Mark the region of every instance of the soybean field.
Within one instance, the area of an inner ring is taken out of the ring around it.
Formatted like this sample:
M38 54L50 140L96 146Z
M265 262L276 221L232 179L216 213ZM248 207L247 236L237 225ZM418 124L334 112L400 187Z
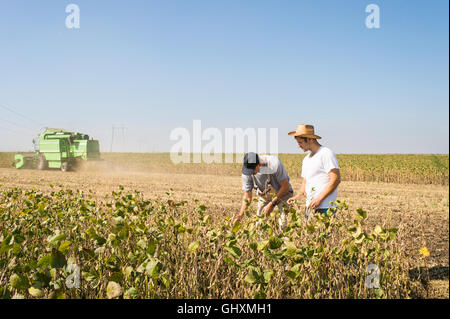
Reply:
M448 155L338 155L342 178L338 193L339 204L335 215L319 216L305 221L302 200L289 209L288 227L282 232L277 225L278 211L263 218L255 216L256 204L252 204L241 224L229 221L239 209L242 199L240 164L199 163L173 164L168 154L101 154L104 161L75 172L20 170L10 168L12 153L1 153L0 159L0 298L448 298L448 239L449 227ZM295 192L299 189L302 155L281 154L280 158L289 173ZM376 266L380 275L376 278L368 271Z

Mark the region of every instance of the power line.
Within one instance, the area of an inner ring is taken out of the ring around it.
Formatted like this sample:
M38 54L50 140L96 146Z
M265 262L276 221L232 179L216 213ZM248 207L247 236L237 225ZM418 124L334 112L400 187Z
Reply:
M0 120L13 125L18 127L22 129L26 129L34 132L35 130L32 129L28 127L23 126L11 121L4 119L0 118Z
M1 107L27 120L35 123L42 127L42 126L46 126L41 123L22 114L8 107L3 104L0 104L0 108Z
M3 130L9 131L16 134L20 134L20 133L14 130L4 127L0 126L0 129Z

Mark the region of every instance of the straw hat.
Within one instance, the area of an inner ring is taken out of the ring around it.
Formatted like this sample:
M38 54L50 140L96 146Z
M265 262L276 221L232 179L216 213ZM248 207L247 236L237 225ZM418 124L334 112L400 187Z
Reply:
M314 134L314 126L312 125L303 124L299 124L296 130L288 133L289 136L293 136L296 137L296 136L312 138L317 139L321 139L321 137L317 135Z

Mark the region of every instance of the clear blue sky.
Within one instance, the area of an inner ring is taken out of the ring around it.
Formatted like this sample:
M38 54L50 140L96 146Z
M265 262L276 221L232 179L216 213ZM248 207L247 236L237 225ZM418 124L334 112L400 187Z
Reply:
M114 151L168 151L174 143L169 140L170 131L178 126L192 129L192 119L202 120L203 127L279 128L279 152L299 152L295 142L286 134L300 123L314 124L323 144L340 153L449 153L449 89L449 2L443 0L421 1L361 1L357 0L339 1L196 0L124 1L50 0L42 1L0 0L0 103L33 120L28 120L0 107L0 152L31 149L31 140L42 126L61 127L90 134L100 140L102 151L109 151L112 125L125 125L126 144L117 133ZM67 29L65 7L71 3L79 5L81 12L81 29ZM380 29L369 29L365 27L366 7L370 2L380 6Z

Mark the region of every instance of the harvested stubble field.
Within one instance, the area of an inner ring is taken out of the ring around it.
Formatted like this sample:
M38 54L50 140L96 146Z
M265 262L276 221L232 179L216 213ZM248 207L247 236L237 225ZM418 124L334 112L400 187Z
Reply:
M0 156L1 214L10 214L0 227L3 247L13 222L15 206L27 215L24 208L44 214L38 223L46 223L49 206L26 207L20 197L36 198L36 194L17 194L18 190L39 190L46 196L63 190L59 197L67 196L67 190L82 190L87 200L95 202L105 220L119 218L118 197L131 198L131 202L146 203L128 194L136 190L158 210L155 216L161 216L161 204L168 217L164 222L178 227L174 237L161 238L147 230L141 240L127 238L126 249L134 251L136 244L149 259L141 260L132 256L120 256L118 266L103 269L103 264L112 263L111 256L118 253L113 241L94 221L102 223L99 215L88 218L97 232L89 230L89 222L83 232L90 238L105 238L103 245L108 252L100 252L83 238L78 245L96 252L91 258L92 268L82 269L82 279L96 288L74 292L55 288L53 280L43 285L35 273L59 267L42 262L47 253L63 246L61 251L78 260L83 258L81 252L76 253L76 232L66 230L64 241L53 243L55 233L48 233L40 238L43 246L27 256L34 256L39 267L31 267L34 277L28 276L23 269L10 291L10 295L43 297L54 296L97 298L121 296L147 298L185 297L202 298L217 297L328 298L403 297L448 298L449 220L448 155L338 155L343 181L339 187L338 198L346 203L350 209L341 211L339 217L348 229L353 229L353 216L359 207L367 213L363 229L368 240L361 244L359 233L350 233L351 240L341 247L333 247L313 232L306 236L300 229L311 230L301 223L291 226L297 233L286 236L278 233L270 222L254 230L249 216L240 227L226 227L226 219L238 211L242 199L240 169L240 164L171 164L168 154L102 154L105 161L85 167L82 171L65 173L56 171L18 170L9 168L11 153L5 153ZM357 269L349 278L337 273L328 273L334 265L331 259L341 262L340 258L356 247L360 249L357 255L369 248L373 241L372 232L381 232L377 225L387 234L394 229L396 233L392 243L376 248L375 259L394 270L382 279L386 286L382 294L364 288L365 272L364 263L354 265ZM19 271L8 270L7 263L16 268L12 259L21 257L19 249L28 241L19 241L14 255L14 244L9 237L11 245L0 252L3 270L0 276L0 289L6 289L11 282L11 276ZM280 156L288 171L295 192L300 186L299 173L303 156L282 154ZM150 238L160 240L158 248L149 255ZM307 262L297 258L303 248L312 253ZM319 276L312 278L303 278L302 273L310 273L314 268ZM206 248L211 241L218 250L213 253ZM418 251L425 246L431 255L426 257ZM170 261L171 248L179 260ZM117 195L119 185L123 185L125 194ZM64 225L59 225L56 218L54 227L64 231ZM137 280L145 274L151 278L144 282ZM321 229L327 224L319 220L316 229ZM109 201L116 203L108 216ZM217 248L218 242L227 247L225 252ZM305 285L308 280L317 284L316 288ZM108 286L108 282L119 282L120 287ZM334 251L334 248L342 249L334 255L323 251ZM64 202L78 200L74 194ZM264 247L265 234L270 242ZM58 275L67 276L64 271L59 270ZM70 245L70 251L64 248L64 243ZM258 238L253 248L247 247ZM297 211L301 215L301 202ZM250 213L254 215L255 203ZM331 278L340 278L335 283Z

